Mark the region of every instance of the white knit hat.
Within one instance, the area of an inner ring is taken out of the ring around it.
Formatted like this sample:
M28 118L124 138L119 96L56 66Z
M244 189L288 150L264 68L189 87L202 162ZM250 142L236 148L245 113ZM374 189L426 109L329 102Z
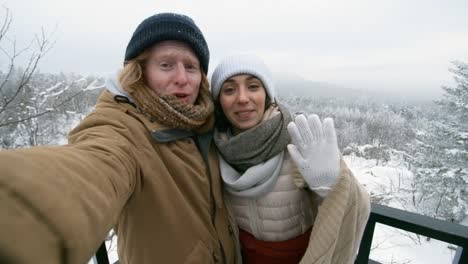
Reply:
M213 97L216 102L219 96L220 90L224 82L231 77L236 75L243 74L247 74L252 75L260 79L270 100L274 101L275 96L275 92L272 75L270 71L266 65L257 57L253 55L239 55L235 56L227 57L218 64L213 73L211 79L211 92Z

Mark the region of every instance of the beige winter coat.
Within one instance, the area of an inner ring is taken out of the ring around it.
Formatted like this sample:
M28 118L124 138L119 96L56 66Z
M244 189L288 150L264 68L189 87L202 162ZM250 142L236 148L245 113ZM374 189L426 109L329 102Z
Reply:
M0 152L0 263L86 263L95 252L109 230L115 226L119 238L118 249L121 263L197 263L236 262L236 239L223 200L216 153L209 135L193 136L179 132L161 133L165 128L152 122L129 104L116 102L111 92L105 91L99 99L95 111L87 117L70 133L70 145L58 147L46 147ZM201 146L206 155L201 154L197 145Z
M342 159L341 164L340 175L337 183L320 204L315 219L309 240L309 244L306 252L300 263L341 264L348 264L354 263L365 227L370 214L370 199L366 190L359 183Z

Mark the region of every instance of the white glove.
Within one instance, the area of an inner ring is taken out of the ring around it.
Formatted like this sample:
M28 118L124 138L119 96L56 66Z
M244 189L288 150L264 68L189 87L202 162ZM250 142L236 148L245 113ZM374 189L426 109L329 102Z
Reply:
M318 116L314 114L307 118L301 114L296 117L294 122L290 122L287 127L293 143L288 145L288 150L292 158L298 167L302 175L309 186L309 188L324 198L334 186L338 179L340 168L340 157L334 123L332 118L325 118L323 122L323 126Z

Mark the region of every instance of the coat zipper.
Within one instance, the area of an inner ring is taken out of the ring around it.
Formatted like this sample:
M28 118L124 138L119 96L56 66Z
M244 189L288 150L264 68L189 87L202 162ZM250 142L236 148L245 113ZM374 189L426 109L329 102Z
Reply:
M259 237L259 224L260 220L258 215L256 203L256 199L248 199L248 200L249 220L252 232L254 237L258 239Z
M216 215L216 204L213 192L213 187L211 171L210 169L208 156L210 144L209 143L206 149L204 147L206 146L201 146L200 138L197 136L195 141L196 141L198 148L200 151L205 164L207 174L209 181L210 196L212 209L211 207L211 218L212 224L216 231L215 219ZM218 236L218 243L221 250L222 258L222 263L226 263L226 258L224 248ZM207 142L211 142L211 138L210 136L210 141Z

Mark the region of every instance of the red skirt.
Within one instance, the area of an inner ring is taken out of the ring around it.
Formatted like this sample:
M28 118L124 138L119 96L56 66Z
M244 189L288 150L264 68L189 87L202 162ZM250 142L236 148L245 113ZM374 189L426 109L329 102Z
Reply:
M289 240L277 242L270 242L257 240L254 236L244 230L240 230L239 235L240 243L241 241L242 251L243 263L247 264L254 263L285 264L294 264L299 263L307 249L310 235L312 228L309 228L304 234Z

